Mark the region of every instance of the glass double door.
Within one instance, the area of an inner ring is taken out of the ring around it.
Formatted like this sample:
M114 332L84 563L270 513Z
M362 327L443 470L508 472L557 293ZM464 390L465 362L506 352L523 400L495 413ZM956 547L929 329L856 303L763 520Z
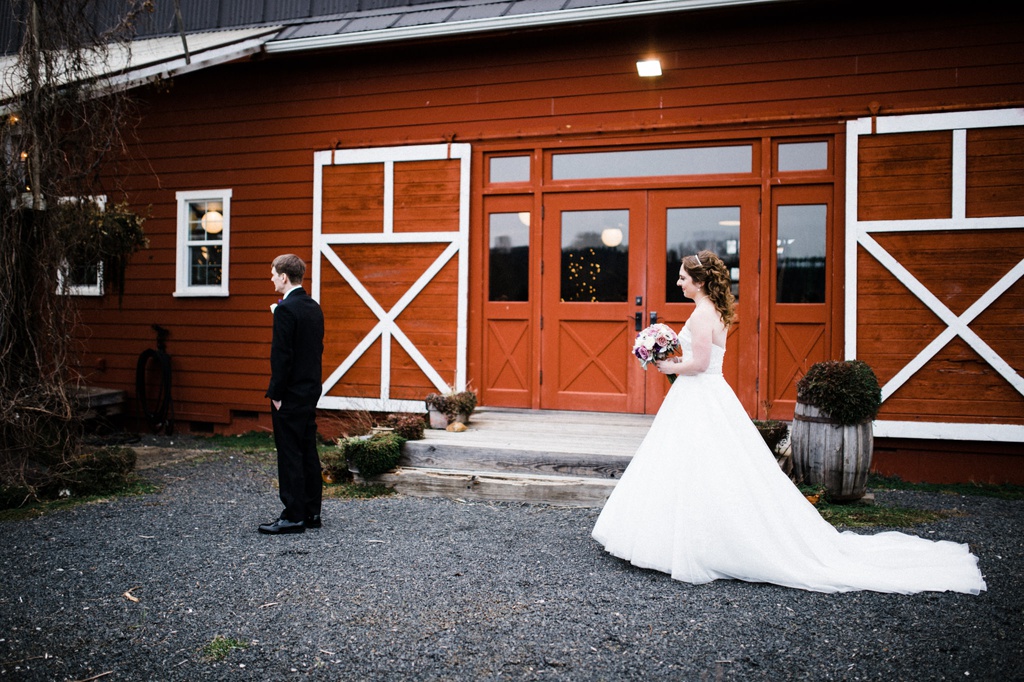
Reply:
M679 331L694 308L694 302L684 298L676 282L682 257L706 249L717 253L729 268L738 307L737 317L730 330L724 374L749 412L754 413L757 399L758 346L757 338L759 229L758 188L731 189L651 190L547 194L544 199L541 285L540 404L545 409L656 413L670 384L667 379L652 368L645 372L630 351L638 329L660 321Z

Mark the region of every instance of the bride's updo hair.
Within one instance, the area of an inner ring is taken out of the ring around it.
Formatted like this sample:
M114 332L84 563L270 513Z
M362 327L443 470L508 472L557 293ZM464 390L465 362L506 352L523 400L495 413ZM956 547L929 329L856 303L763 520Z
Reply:
M731 290L731 281L728 269L722 260L713 252L706 250L702 250L696 255L685 256L682 260L682 265L693 281L701 287L718 311L725 326L730 326L735 317L735 300Z

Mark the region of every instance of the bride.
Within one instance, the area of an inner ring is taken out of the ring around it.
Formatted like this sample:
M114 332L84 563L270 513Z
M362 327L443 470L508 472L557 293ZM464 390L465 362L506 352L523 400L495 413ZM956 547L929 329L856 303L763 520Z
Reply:
M665 572L678 580L699 584L718 579L739 579L823 592L862 590L899 593L950 591L978 594L987 587L968 545L944 541L935 542L893 531L867 535L838 531L818 514L783 472L721 373L728 327L735 316L727 266L710 250L683 258L678 283L685 295L697 304L679 336L684 357L658 361L659 372L678 375L650 429L603 508L591 534L608 552L637 566Z

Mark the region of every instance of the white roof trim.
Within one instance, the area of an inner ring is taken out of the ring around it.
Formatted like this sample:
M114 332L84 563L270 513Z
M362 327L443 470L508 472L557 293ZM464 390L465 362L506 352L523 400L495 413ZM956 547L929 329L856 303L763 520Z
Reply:
M167 78L242 58L260 52L267 40L282 28L278 26L270 29L265 28L243 32L255 35L241 40L234 38L228 43L219 42L212 45L194 46L192 42L196 34L186 35L189 42L189 57L187 61L181 43L181 37L154 39L156 40L177 42L178 47L173 56L146 64L131 65L128 70L105 79L102 86L111 89L130 88L154 79ZM137 42L133 46L133 58L137 51Z
M440 37L490 31L540 27L605 19L623 18L682 11L780 2L786 0L645 0L638 2L488 18L326 35L267 42L266 52L286 52L312 50L354 45L401 41L421 38Z

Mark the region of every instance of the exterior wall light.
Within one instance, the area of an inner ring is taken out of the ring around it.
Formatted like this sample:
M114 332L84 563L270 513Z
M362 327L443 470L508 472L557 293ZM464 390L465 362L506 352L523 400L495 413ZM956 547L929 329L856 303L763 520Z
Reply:
M662 75L660 60L656 59L639 60L636 64L639 77L656 77Z

